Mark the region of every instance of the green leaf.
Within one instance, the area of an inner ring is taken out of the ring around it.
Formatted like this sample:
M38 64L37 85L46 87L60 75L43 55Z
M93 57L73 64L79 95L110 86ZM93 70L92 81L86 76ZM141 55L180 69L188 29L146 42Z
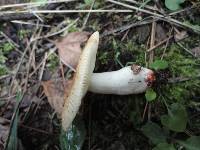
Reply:
M141 129L144 135L148 137L152 142L152 143L156 144L164 142L166 142L167 136L160 127L160 126L155 123L151 122L146 123L144 126L143 125Z
M161 116L161 123L165 126L171 130L178 132L183 132L186 128L188 117L187 118L187 113L185 107L177 103L173 103L171 106L171 107L168 111L168 115L165 115Z
M77 116L73 122L72 124L67 131L68 132L63 132L65 131L61 130L60 138L60 142L61 150L80 150L85 139L86 133L86 129L85 129L83 120L79 117Z
M172 144L164 143L159 143L155 148L154 146L153 150L176 150Z
M147 90L145 94L145 97L148 102L152 101L156 99L157 95L154 91L154 90L150 88L148 89Z
M94 0L84 0L84 3L89 6L93 3Z
M22 99L22 97L21 92L18 92L16 98L16 104L14 113L13 113L14 115L11 122L9 134L8 138L6 142L6 148L4 149L9 150L17 150L18 148L18 140L17 136L18 122L19 118L18 120L19 114L19 106L20 102Z
M32 1L38 3L38 5L42 6L46 4L48 1L49 0L34 0Z
M162 70L168 68L168 62L163 60L155 60L154 62L150 64L150 68L157 70Z
M200 136L193 136L189 138L185 141L178 141L178 143L186 148L186 150L199 150L200 148Z
M169 9L173 11L177 10L181 8L180 4L181 4L186 0L165 0L165 6Z

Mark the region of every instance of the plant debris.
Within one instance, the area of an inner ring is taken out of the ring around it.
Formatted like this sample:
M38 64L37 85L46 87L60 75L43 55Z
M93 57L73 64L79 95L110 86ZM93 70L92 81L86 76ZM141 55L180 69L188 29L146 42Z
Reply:
M59 56L61 60L65 65L74 70L75 70L76 67L81 53L81 44L82 44L87 41L89 34L88 32L72 32L74 33L70 33L65 37L61 40L56 42L56 46L58 47Z

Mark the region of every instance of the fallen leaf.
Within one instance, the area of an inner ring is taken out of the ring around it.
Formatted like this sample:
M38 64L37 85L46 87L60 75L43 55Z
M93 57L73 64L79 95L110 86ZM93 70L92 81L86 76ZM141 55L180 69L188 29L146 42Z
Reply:
M177 42L187 37L188 37L188 35L186 31L180 31L182 32L178 32L174 35L176 36L174 37L176 42Z
M193 56L200 58L200 46L199 46L197 47L196 47L192 49L191 48L191 52L195 55Z
M162 25L158 24L156 26L156 39L155 39L157 44L158 43L159 43L164 40L167 39L166 31L165 30Z
M81 52L81 44L82 44L87 41L89 34L88 32L74 32L70 33L65 37L61 40L60 41L56 41L56 43L55 43L58 49L59 56L61 61L67 66L74 71L77 65Z
M51 106L55 111L56 113L57 111L58 115L61 115L62 110L64 103L64 96L67 96L68 93L72 83L72 80L70 80L63 82L62 80L48 80L50 81L46 81L42 82L43 88L44 88L44 92L48 99L48 101ZM63 84L64 83L64 86Z

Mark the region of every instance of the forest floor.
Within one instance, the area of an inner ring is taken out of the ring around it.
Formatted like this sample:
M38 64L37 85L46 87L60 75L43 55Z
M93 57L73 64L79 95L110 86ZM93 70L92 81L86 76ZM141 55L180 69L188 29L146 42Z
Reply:
M68 150L152 150L200 150L200 0L164 0L160 1L154 0L139 1L129 0L86 0L82 1L74 0L59 0L55 1L37 0L38 3L23 3L16 0L0 1L0 149L41 150L53 150L57 149ZM157 79L148 92L136 95L128 95L124 96L96 94L88 92L83 100L79 111L72 125L67 133L62 130L59 112L60 108L59 101L64 94L64 89L62 79L67 80L73 72L61 59L59 41L68 37L68 42L73 39L77 42L74 47L82 48L86 40L85 37L99 30L100 36L98 53L94 72L114 71L128 65L137 64L154 70ZM57 88L57 92L44 90L53 87ZM50 80L57 83L48 84Z

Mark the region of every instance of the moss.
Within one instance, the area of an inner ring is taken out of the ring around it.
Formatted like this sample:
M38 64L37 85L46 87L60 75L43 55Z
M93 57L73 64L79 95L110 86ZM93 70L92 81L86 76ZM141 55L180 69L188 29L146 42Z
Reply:
M26 30L22 29L18 31L18 35L20 40L23 40L30 32L31 34L31 30L26 29L28 30Z
M171 73L172 78L177 78L175 77L182 78L189 78L189 80L188 81L176 83L165 85L159 90L161 90L161 94L167 99L169 103L177 102L177 101L181 103L186 103L196 95L200 94L199 91L200 86L200 82L197 76L199 74L200 70L200 60L198 59L193 58L190 54L184 52L180 47L175 44L173 44L168 48L164 58L169 64L169 69Z
M0 76L4 75L8 73L8 69L6 65L5 64L7 60L7 55L13 50L14 46L10 43L6 42L7 43L2 43L4 44L0 45Z
M0 46L0 52L1 50L4 55L9 54L9 52L10 52L14 49L14 45L11 43L7 42L5 43Z
M59 59L55 53L54 53L50 55L47 60L47 65L46 65L51 71L55 71L57 68L59 64Z

